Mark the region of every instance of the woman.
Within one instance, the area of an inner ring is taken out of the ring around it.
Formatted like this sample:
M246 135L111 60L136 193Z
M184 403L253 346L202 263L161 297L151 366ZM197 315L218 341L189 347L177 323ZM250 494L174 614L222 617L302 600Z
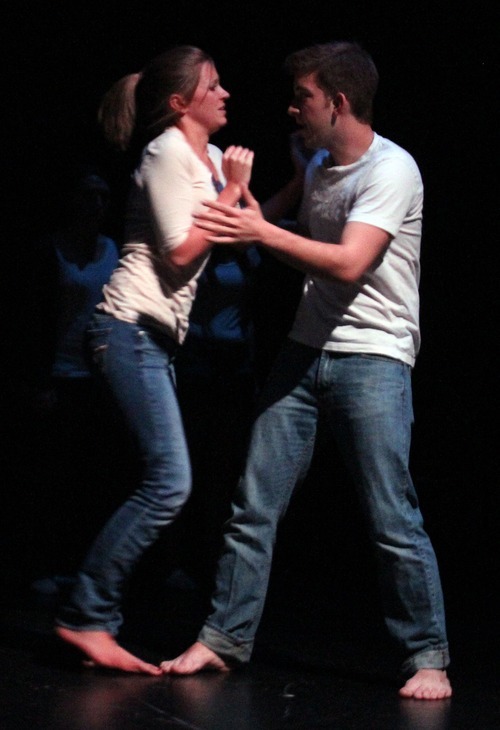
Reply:
M159 675L161 670L124 650L115 639L122 621L120 606L124 584L141 555L176 517L189 496L191 485L190 463L175 390L173 361L177 347L183 343L198 279L212 249L205 232L193 225L193 215L200 210L203 201L210 199L236 206L241 196L241 185L249 183L254 153L243 147L229 147L224 154L209 142L209 136L227 124L225 103L230 94L221 87L214 63L206 53L194 47L180 45L156 57L141 73L124 77L106 96L99 114L105 134L123 150L137 145L144 151L133 176L127 211L123 255L108 284L89 328L92 356L121 410L138 447L143 470L142 481L136 492L116 511L95 540L78 574L76 586L56 618L56 633L60 638L79 649L92 664L127 671Z

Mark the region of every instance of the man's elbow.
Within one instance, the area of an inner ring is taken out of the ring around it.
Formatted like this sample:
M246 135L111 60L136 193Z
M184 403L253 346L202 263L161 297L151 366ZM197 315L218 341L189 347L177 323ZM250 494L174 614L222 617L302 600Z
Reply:
M356 283L360 279L364 272L364 269L358 266L354 265L350 265L348 266L336 267L330 271L330 278L349 284Z

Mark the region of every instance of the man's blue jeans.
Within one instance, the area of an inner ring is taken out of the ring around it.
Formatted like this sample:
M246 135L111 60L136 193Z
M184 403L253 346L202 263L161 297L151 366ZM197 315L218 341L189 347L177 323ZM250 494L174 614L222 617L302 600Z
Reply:
M249 659L264 604L278 522L285 512L296 484L310 464L319 414L328 420L337 444L354 480L366 519L379 570L381 596L387 628L400 647L404 673L413 673L420 668L444 668L449 662L441 585L434 551L426 533L408 466L413 417L410 368L401 362L376 355L344 355L313 349L289 340L280 353L261 396L244 473L234 499L232 516L226 525L224 549L220 559L211 613L200 633L199 640L229 662L243 662Z
M77 583L67 604L59 613L57 624L76 630L103 630L115 636L122 622L121 605L123 587L133 568L146 549L153 543L162 529L173 521L188 498L191 487L190 463L175 388L175 380L172 362L176 347L173 339L141 326L123 322L104 314L95 314L91 323L89 333L92 356L123 414L136 442L143 469L141 485L114 514L101 531L85 559L77 578Z

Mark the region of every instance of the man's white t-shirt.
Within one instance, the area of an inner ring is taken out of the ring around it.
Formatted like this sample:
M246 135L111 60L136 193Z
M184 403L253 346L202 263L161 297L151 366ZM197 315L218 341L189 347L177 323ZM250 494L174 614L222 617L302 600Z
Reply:
M327 150L319 150L308 165L303 201L298 219L311 239L338 244L346 222L353 221L366 223L387 231L393 237L382 257L355 283L322 279L316 276L306 276L302 296L290 335L292 339L310 346L336 352L378 354L398 359L413 367L420 346L419 313L420 246L422 225L423 185L419 169L410 154L389 140L375 134L371 146L359 160L348 166L332 166Z

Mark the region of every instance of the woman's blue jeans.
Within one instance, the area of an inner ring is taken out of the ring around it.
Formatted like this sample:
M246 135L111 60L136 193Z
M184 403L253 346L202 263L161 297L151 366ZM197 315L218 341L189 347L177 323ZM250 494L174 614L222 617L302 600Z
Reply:
M200 633L199 640L229 662L243 662L249 659L265 600L278 522L285 512L295 486L310 464L319 412L328 420L337 444L354 480L366 519L378 566L382 601L387 628L401 650L403 672L413 673L420 668L444 668L449 662L441 584L434 551L426 533L408 466L413 417L410 367L398 361L373 355L343 355L309 348L289 340L279 355L261 395L245 470L234 499L232 515L225 528L225 542L219 564L212 611Z
M191 487L191 475L189 457L176 395L173 361L176 345L172 339L142 326L124 322L100 312L94 315L89 328L89 342L92 356L123 414L137 445L142 467L142 481L139 487L113 515L99 534L86 557L77 577L77 583L68 602L59 612L57 624L76 630L103 630L115 636L122 622L121 605L123 587L133 568L146 549L153 543L162 529L173 521L188 498Z

